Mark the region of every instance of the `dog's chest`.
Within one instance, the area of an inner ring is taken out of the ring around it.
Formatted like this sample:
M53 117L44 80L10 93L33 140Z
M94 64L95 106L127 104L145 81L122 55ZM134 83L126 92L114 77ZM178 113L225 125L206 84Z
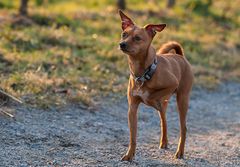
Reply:
M148 98L150 94L147 90L133 90L132 94L133 96L137 96L141 98L143 101L146 101Z

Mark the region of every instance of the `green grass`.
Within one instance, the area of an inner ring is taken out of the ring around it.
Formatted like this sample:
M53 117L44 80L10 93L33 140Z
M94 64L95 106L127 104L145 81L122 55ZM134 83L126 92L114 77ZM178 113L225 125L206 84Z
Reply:
M52 0L48 3L40 5L30 1L29 14L29 20L17 20L15 14L17 13L18 1L9 1L5 0L0 3L0 16L4 16L0 24L0 63L1 77L0 87L16 96L22 97L30 104L45 107L65 104L69 102L82 103L86 105L92 105L105 96L117 97L125 94L129 77L127 58L117 49L121 31L120 20L116 9L114 0L91 0L87 1L81 0L56 1ZM158 49L161 44L170 40L176 40L184 46L186 56L193 66L195 77L195 85L199 85L212 88L223 80L239 80L240 74L240 59L239 55L240 47L239 39L240 31L240 13L238 8L239 0L233 1L216 1L207 9L205 0L192 1L188 0L178 1L175 7L169 10L165 9L165 1L152 1L128 1L128 13L138 25L143 26L148 23L167 23L167 28L155 37L154 46ZM65 93L55 93L66 89Z

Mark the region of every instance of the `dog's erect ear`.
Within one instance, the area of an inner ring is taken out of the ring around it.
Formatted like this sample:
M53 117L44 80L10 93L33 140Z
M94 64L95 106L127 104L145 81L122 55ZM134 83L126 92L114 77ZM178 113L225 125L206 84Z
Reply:
M149 24L143 27L147 30L147 31L151 37L154 37L156 33L157 32L155 31L160 32L166 27L166 24L156 24L158 25L153 24Z
M120 10L119 9L119 14L121 18L122 24L122 30L125 30L127 27L132 26L134 25L133 21Z

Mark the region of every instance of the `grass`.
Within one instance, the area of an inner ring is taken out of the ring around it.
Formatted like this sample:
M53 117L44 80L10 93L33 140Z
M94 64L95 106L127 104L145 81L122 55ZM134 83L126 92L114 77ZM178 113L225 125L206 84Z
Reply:
M127 58L117 49L121 31L120 22L114 0L105 0L101 1L95 0L85 1L81 0L57 1L52 0L45 4L39 5L30 0L29 19L17 19L17 14L18 1L11 1L3 0L0 5L0 54L0 64L1 76L0 87L16 96L22 97L30 104L42 107L60 106L69 102L91 106L105 96L110 96L114 98L123 96L126 91L129 76ZM224 80L240 80L240 59L239 55L240 45L239 41L240 29L240 13L238 9L239 0L233 1L216 1L210 6L206 8L206 1L202 0L195 1L185 0L177 3L173 9L165 9L165 1L147 1L142 0L136 1L128 1L128 13L136 23L142 26L148 23L167 23L167 28L155 37L154 45L157 49L161 44L170 40L176 40L184 46L186 55L193 66L195 77L195 84L209 88L213 88Z

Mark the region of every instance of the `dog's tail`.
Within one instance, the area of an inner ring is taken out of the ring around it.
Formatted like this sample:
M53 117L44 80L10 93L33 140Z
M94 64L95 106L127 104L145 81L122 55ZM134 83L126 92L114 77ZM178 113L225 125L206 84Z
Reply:
M178 54L184 56L184 52L182 47L178 42L172 41L170 42L168 42L162 45L160 49L158 50L158 54L164 54L168 53L172 50L174 50L176 54Z

